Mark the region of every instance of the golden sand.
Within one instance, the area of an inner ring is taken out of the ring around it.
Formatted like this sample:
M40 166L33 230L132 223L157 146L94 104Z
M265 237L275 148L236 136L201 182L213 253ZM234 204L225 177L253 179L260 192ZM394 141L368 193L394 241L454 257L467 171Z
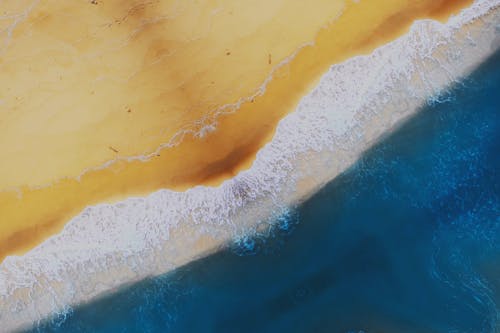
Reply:
M237 1L204 1L195 5L189 2L151 1L142 5L136 1L112 1L98 0L96 5L86 1L43 1L12 31L12 38L0 57L0 109L0 151L2 162L0 173L0 189L18 189L0 193L0 259L11 253L23 253L61 229L68 220L87 205L113 201L133 195L143 195L161 188L181 190L200 184L216 185L250 165L258 149L270 139L278 121L291 110L330 65L362 53L366 53L404 33L415 19L427 17L443 20L471 2L470 0L366 1L342 3L338 1L312 1L305 6L302 1L253 1L252 5ZM90 171L76 179L85 169L95 167L116 157L139 155L153 151L177 132L222 106L252 95L269 74L273 67L305 43L314 40L314 45L302 48L293 60L276 71L264 94L245 103L236 112L219 117L216 130L201 137L186 136L177 146L164 149L147 161L120 161L104 169Z

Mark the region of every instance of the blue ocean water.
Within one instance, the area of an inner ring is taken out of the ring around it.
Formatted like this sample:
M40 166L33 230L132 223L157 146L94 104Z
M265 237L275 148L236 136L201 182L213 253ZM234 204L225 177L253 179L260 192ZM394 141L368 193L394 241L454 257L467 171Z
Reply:
M268 239L246 242L183 267L174 272L130 286L112 295L76 309L64 317L56 317L34 328L33 332L341 332L500 332L500 54L497 54L460 85L427 106L417 115L366 153L354 166L296 209L299 223L282 223Z

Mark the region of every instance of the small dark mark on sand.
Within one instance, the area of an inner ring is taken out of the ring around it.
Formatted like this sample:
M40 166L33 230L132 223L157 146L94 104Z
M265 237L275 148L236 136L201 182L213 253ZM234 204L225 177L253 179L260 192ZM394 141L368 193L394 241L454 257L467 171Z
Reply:
M231 52L227 51L226 54L226 55L230 56L228 55L231 55Z
M90 3L94 5L97 5L98 3L98 1L96 0L91 0Z
M117 153L119 152L119 151L111 146L107 147L114 152Z
M268 64L271 64L272 62L272 57L270 53L268 56Z

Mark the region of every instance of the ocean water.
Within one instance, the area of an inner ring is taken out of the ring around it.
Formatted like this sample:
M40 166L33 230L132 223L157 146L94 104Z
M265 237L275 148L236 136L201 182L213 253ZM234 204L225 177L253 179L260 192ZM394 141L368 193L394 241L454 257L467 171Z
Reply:
M238 242L228 249L192 263L168 274L126 287L106 297L39 324L32 332L357 332L500 332L500 55L498 53L462 83L428 104L422 111L372 148L352 167L295 210L294 214L280 221L271 235Z

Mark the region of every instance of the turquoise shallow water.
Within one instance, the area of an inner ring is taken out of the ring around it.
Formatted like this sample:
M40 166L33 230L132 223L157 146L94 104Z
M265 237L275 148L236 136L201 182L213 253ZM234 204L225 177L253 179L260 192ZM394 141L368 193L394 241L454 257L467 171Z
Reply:
M500 54L496 54L461 85L441 97L369 151L351 168L298 208L290 219L281 221L271 237L250 240L181 268L175 272L130 286L97 302L74 309L70 314L53 318L34 328L33 332L364 332L500 332Z

